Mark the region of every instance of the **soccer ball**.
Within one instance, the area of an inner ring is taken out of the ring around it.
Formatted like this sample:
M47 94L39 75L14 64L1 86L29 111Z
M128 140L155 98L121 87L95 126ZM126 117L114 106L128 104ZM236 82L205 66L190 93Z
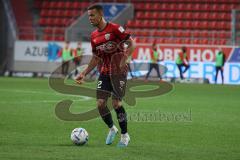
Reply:
M71 135L71 139L74 144L79 145L83 145L87 143L88 141L88 136L89 138L88 133L84 128L76 128L72 131Z

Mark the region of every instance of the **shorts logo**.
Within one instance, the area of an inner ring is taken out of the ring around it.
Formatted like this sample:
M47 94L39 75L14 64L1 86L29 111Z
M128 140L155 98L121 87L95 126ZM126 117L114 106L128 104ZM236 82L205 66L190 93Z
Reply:
M124 81L120 81L120 87L119 87L122 91L125 84L125 82Z
M105 39L108 40L110 39L110 34L108 33L106 34L105 35Z

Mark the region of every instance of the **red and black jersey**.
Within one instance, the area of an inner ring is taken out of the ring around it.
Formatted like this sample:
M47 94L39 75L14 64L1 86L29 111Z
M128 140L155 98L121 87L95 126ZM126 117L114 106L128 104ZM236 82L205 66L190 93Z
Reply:
M91 33L91 40L92 50L93 54L101 59L100 63L98 65L98 69L101 75L102 74L108 75L113 74L120 74L124 72L126 74L128 69L127 66L119 73L120 72L119 67L120 62L124 55L124 41L130 38L130 34L125 31L122 26L112 23L108 22L106 26L103 30L99 31L98 29Z

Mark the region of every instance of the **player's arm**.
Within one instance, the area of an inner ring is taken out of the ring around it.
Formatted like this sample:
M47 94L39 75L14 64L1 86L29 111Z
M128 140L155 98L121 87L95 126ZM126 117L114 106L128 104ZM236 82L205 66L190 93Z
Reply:
M98 64L100 60L101 59L96 56L94 54L90 61L86 69L82 70L84 71L82 72L77 76L76 81L78 84L82 84L84 79L86 75L92 71Z
M127 39L128 45L128 46L125 51L125 53L127 56L128 57L132 56L132 54L134 50L136 47L136 45L133 39L131 38L133 37L129 37L128 41Z
M84 79L86 75L94 69L98 64L100 60L99 56L98 58L96 54L97 53L96 50L95 44L93 42L91 37L91 41L92 51L93 55L86 69L82 70L84 71L80 73L78 77L77 75L76 81L78 84L82 84Z

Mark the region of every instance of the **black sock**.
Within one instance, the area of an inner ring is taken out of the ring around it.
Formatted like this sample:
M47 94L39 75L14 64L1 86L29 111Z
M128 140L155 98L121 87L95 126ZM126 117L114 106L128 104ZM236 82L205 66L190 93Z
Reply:
M107 106L102 108L99 107L98 109L100 114L102 118L105 123L110 129L113 125L113 121L112 118L111 113Z
M127 115L124 108L123 107L123 106L118 107L120 108L115 109L117 116L117 120L118 118L119 125L121 129L121 134L123 134L127 133Z

